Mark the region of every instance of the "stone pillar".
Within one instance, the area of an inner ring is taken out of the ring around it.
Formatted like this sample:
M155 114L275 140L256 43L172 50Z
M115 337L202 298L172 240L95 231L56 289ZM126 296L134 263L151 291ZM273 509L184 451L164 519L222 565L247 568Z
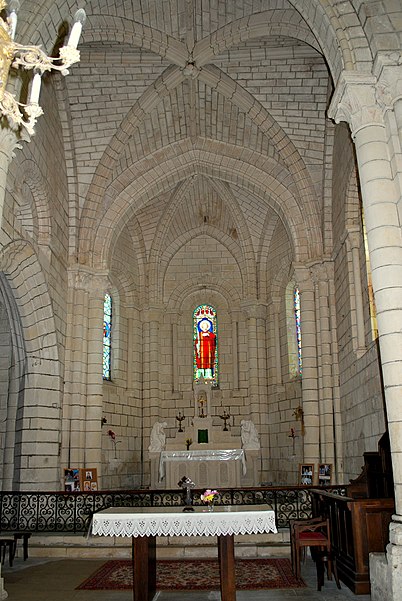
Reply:
M280 338L280 321L279 317L280 313L281 301L277 298L273 298L270 307L270 318L271 326L270 331L271 335L268 343L272 350L273 364L273 383L277 385L277 386L282 384L282 368Z
M329 285L330 273L330 267L328 263L321 263L313 266L312 271L315 288L315 300L317 319L317 347L318 381L319 410L320 420L320 461L333 464L336 470L335 454L334 425L333 382L332 364L333 360L330 315L330 289Z
M365 338L364 313L363 300L363 293L361 277L361 264L360 260L361 232L351 228L348 228L346 240L347 249L351 256L352 264L353 286L353 292L355 312L356 333L357 347L355 350L358 355L363 353L366 349Z
M302 358L303 364L302 387L302 405L304 416L304 436L303 440L304 454L303 462L316 464L319 460L319 447L320 425L318 395L317 345L316 334L316 316L314 288L309 269L301 265L294 265L295 277L300 293Z
M99 486L101 486L101 467L102 431L101 424L103 408L103 338L102 334L103 322L104 295L107 290L109 282L105 275L94 273L90 279L89 284L88 339L87 380L87 390L85 420L85 449L84 458L85 466L97 469Z
M267 311L266 306L261 304L248 302L243 304L242 307L246 315L247 320L248 342L249 387L249 397L250 417L257 427L261 425L261 409L262 401L267 401L267 388L266 373L267 369L266 346L266 321Z
M387 567L389 584L395 596L390 596L384 589L377 599L399 601L402 597L401 577L402 569L402 414L401 410L402 388L402 287L401 184L401 136L399 103L402 96L402 55L397 53L396 60L387 54L384 60L377 59L373 75L343 72L337 85L328 114L337 122L344 121L349 123L356 148L372 273L373 288L376 303L380 350L391 447L395 488L396 513L391 524Z
M144 374L143 381L143 402L145 422L145 427L148 428L148 435L154 422L159 419L161 406L159 378L160 346L159 332L162 313L159 307L151 307L143 311L143 342L144 340L143 365Z
M6 126L0 130L0 229L2 224L5 195L6 185L9 165L12 159L15 155L13 151L17 148L21 148L21 146L18 142L17 134Z
M92 272L83 268L69 271L69 310L66 351L65 398L63 410L62 462L69 467L88 467L97 469L99 483L101 476L101 423L103 404L102 345L103 302L108 283L106 275Z

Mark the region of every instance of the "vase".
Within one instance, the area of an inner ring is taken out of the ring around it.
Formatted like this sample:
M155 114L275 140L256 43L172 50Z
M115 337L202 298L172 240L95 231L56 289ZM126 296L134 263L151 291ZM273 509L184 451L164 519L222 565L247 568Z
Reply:
M208 503L208 512L213 512L214 510L214 504L212 503Z

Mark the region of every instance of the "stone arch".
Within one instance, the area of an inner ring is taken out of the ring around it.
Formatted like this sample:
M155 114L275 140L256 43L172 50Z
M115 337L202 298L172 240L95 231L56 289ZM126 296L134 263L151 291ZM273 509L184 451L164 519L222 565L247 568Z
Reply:
M193 53L193 58L198 68L210 62L224 51L239 43L243 43L249 40L264 37L271 35L291 37L302 41L320 51L317 41L301 16L298 23L295 19L297 13L291 9L272 9L246 16L225 25L196 43Z
M291 173L297 186L301 198L305 199L307 208L314 202L318 211L318 202L311 178L299 153L290 139L265 108L247 91L216 67L209 66L201 69L199 76L202 81L215 89L244 111L247 115L271 141ZM89 189L82 217L82 230L91 229L93 216L97 214L102 198L112 181L113 169L116 162L136 126L169 91L183 81L183 75L178 69L169 67L158 79L153 86L150 86L128 114L102 156Z
M235 199L226 185L210 178L206 178L212 188L216 190L218 194L224 201L228 207L231 214L234 218L239 234L239 242L242 252L242 262L245 261L246 285L251 295L256 288L254 257L250 234L249 235L248 227ZM169 208L167 214L161 217L150 253L149 258L149 272L150 290L156 291L160 266L158 258L164 254L165 238L180 206L183 203L189 187L189 180L192 183L197 175L191 177L184 180L176 188L169 203ZM205 227L200 229L207 233L211 228Z
M148 50L168 60L172 63L179 66L184 67L188 58L188 50L184 44L172 36L162 31L131 20L115 16L113 17L112 26L109 16L97 15L92 15L90 27L84 29L84 43L98 42L100 40L123 44L127 44Z
M25 183L28 186L34 199L35 207L30 207L31 214L30 218L37 222L37 242L40 244L49 244L51 237L51 221L46 182L36 163L30 159L26 159L20 165L18 173L22 174L21 179L14 181L14 187L15 193L22 195L22 188ZM22 206L21 210L23 210L23 198L21 197ZM34 232L36 228L32 226Z
M0 253L0 270L4 275L12 292L21 322L26 358L24 372L24 381L21 380L21 403L20 412L23 420L19 427L20 449L20 458L33 455L44 462L41 474L41 486L47 485L53 488L59 484L59 440L61 425L61 402L60 393L62 386L57 341L57 336L52 305L46 281L32 246L24 240L17 240L4 247ZM17 463L19 473L13 477L19 480L14 483L15 487L21 487L35 489L36 484L32 479L32 472L22 463ZM30 447L31 436L37 420L42 419L45 414L47 419L41 422L41 434L34 453ZM29 422L23 419L24 415L29 414ZM29 377L29 388L24 384Z
M224 246L233 257L238 265L243 282L243 288L249 293L247 289L247 281L245 274L247 275L247 266L243 257L240 261L235 257L234 248L235 244L233 240L230 236L223 234L222 231L210 226L201 226L201 227L190 230L184 234L173 244L168 247L160 258L159 264L158 275L155 287L150 290L150 298L151 302L155 301L162 300L163 296L163 284L168 266L171 259L178 251L184 245L191 240L203 234L213 238Z
M215 157L206 152L197 151L180 156L174 151L171 157L165 155L165 161L138 178L118 196L111 210L106 212L96 230L94 239L89 241L94 248L93 261L103 265L109 252L111 233L115 228L120 228L129 218L130 213L137 209L163 190L174 188L180 180L187 178L195 173L204 173L210 177L237 184L246 189L274 208L287 228L295 246L295 255L304 259L318 255L321 247L320 228L319 219L313 208L311 219L305 218L306 212L301 207L291 192L287 189L275 178L252 165L228 156Z
M210 304L214 304L217 294L220 298L220 304L224 299L225 305L225 309L229 311L231 304L240 305L241 298L238 291L228 282L223 282L213 276L208 281L207 289L203 283L195 284L192 282L185 282L175 288L167 303L167 310L172 310L177 309L182 313L195 302L191 299L201 293L207 297L212 299Z

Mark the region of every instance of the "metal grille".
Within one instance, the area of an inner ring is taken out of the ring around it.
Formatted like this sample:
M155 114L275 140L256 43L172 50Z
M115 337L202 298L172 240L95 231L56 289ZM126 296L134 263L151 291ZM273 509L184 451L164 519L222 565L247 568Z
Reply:
M76 493L54 492L0 492L0 526L2 531L13 531L82 533L88 530L93 513L111 507L169 507L185 505L185 494L180 490L136 490L128 491L80 492ZM260 488L230 489L221 489L216 505L248 505L269 504L275 512L277 528L287 527L290 519L312 517L311 487L302 487ZM202 490L194 490L193 495L193 505L198 506L203 504L200 498ZM345 494L345 487L325 487L333 493Z

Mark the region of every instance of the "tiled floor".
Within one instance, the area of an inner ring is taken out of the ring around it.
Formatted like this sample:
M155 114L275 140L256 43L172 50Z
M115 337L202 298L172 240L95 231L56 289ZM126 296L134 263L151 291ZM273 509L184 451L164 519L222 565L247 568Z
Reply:
M75 590L78 585L95 571L105 560L64 559L66 560L37 559L33 558L24 562L20 559L16 559L13 568L8 567L7 563L2 568L2 575L4 579L5 588L8 593L10 601L132 601L132 594L128 591L97 591ZM335 582L326 580L321 592L316 591L316 576L315 567L312 560L308 559L302 567L302 576L308 586L302 589L269 590L251 591L237 591L237 601L309 601L345 601L353 599L357 601L370 601L370 595L355 596L344 584L341 590L337 589ZM218 591L158 592L153 601L220 601L220 595Z

